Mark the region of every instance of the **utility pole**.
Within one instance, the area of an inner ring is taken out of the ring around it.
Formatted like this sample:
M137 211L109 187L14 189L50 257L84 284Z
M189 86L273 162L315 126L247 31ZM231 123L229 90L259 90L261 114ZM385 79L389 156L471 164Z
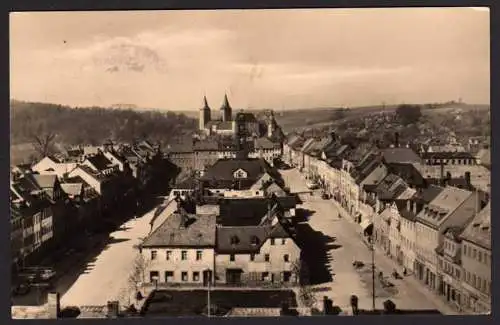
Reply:
M374 245L373 236L371 236L371 248L372 266L372 310L375 311L375 270Z
M207 297L207 304L208 306L207 311L207 315L210 319L211 315L211 308L210 295L211 277L210 271L211 270L207 271L208 284Z

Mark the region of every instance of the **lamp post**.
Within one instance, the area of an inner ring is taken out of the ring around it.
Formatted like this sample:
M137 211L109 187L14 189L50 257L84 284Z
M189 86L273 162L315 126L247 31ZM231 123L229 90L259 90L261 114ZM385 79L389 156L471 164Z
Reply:
M374 247L373 234L370 238L371 245L370 247L371 251L372 267L372 310L375 311L375 268Z
M209 269L205 270L205 271L207 282L207 290L207 315L210 319L211 315L211 304L210 300L211 296L210 297L211 281L211 270Z

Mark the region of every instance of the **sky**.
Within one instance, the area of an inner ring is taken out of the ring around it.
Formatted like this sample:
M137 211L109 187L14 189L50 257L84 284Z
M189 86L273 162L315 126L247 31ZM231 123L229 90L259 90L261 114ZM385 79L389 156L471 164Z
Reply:
M490 104L490 54L489 11L481 8L389 8L383 9L239 10L73 12L38 12L10 13L10 90L12 99L55 103L74 106L108 106L121 104L169 110L192 110L201 108L205 94L212 109L219 109L225 92L234 108L249 109L267 108L282 109L317 107L362 106L386 104L439 102L462 99L465 103Z

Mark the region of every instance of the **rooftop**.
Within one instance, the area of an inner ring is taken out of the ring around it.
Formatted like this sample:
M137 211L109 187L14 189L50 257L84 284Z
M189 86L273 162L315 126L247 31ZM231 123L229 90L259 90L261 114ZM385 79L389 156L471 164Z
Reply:
M144 247L214 247L216 243L215 241L216 215L204 215L200 216L191 214L187 214L173 213L151 234L145 239L142 245Z
M421 158L410 148L391 148L387 149L382 150L383 157L386 163L421 163Z
M491 205L489 202L472 220L461 235L462 238L470 242L472 242L487 249L491 249Z

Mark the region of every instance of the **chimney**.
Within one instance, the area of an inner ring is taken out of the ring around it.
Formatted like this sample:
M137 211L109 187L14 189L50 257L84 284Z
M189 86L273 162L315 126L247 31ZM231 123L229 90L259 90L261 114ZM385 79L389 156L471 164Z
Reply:
M394 145L396 148L399 147L399 133L397 132L395 132Z
M117 301L108 301L107 304L107 317L110 318L117 318L119 315L119 302Z
M470 188L471 190L472 185L471 187L471 175L470 171L466 171L468 172L465 172L465 178L466 184L469 190Z
M60 313L60 296L58 292L50 292L47 297L47 308L49 319L56 319L59 317Z

